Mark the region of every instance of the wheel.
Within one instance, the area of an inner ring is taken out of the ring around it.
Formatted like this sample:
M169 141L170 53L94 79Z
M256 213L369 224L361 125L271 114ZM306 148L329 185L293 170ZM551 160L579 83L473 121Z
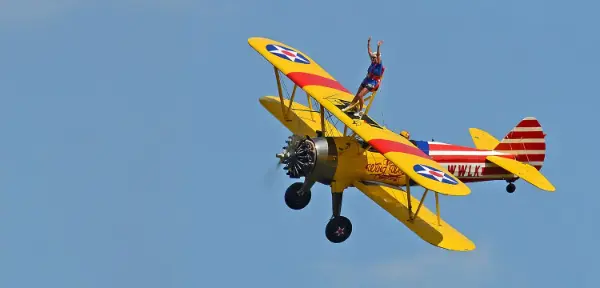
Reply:
M507 192L509 193L513 193L516 189L516 187L514 183L509 183L506 188Z
M285 202L287 206L291 209L296 210L300 210L306 207L309 203L311 199L311 193L310 189L300 192L301 188L302 188L303 184L302 182L296 182L289 186L285 194Z
M331 219L326 226L325 232L328 240L333 243L339 243L343 242L348 239L351 234L352 230L352 225L349 219L343 216L339 216Z

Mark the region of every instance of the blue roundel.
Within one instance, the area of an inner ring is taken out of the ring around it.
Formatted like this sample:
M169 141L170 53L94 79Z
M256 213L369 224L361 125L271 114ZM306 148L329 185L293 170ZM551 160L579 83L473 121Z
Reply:
M266 47L267 51L268 51L272 54L282 58L286 60L298 63L305 64L310 64L310 62L307 57L306 57L300 53L290 48L279 45L272 44L268 44Z
M414 165L413 170L422 176L436 181L448 184L454 185L458 184L458 180L457 182L452 176L437 169L429 166L419 164L415 164L417 165Z

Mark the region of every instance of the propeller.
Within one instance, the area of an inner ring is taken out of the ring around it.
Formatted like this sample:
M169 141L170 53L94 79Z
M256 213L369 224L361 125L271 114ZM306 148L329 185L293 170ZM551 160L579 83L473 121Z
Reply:
M264 184L269 188L271 188L276 178L276 174L282 167L284 164L284 170L288 170L287 166L286 162L288 161L285 159L289 158L295 148L295 144L300 136L291 135L286 140L286 145L282 148L282 152L276 154L276 157L279 158L275 166L269 169L265 175ZM288 171L287 174L288 175L291 173Z
M283 163L279 160L277 163L269 168L265 174L264 178L264 182L265 188L272 188L275 180L277 180L276 175L281 168L281 167Z
M313 168L316 157L316 153L314 143L307 138L297 135L291 135L286 140L286 145L282 147L282 151L275 155L279 160L272 171L270 168L265 177L265 185L271 186L275 178L274 174L283 166L283 169L290 178L294 178L307 177Z
M286 141L287 146L284 146L282 152L276 155L280 160L280 163L284 165L283 169L287 171L287 175L291 178L299 178L303 176L307 176L311 169L315 158L314 145L310 140L297 135L291 135Z

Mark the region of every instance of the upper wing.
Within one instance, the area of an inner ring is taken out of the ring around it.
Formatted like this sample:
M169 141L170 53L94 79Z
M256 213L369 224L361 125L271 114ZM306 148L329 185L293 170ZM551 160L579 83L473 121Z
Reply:
M398 220L404 224L422 239L435 246L446 249L456 251L470 251L475 249L475 244L465 236L440 218L439 222L437 216L422 204L415 217L415 211L421 202L411 195L411 202L413 217L412 221L409 218L407 193L402 190L381 185L359 182L353 184L357 188Z
M282 43L266 38L254 37L248 39L248 43L252 47L269 62L288 77L292 81L310 94L315 84L324 87L328 87L334 93L341 91L346 92L336 97L350 102L354 97L347 90L310 57L296 49Z
M248 39L248 43L252 47L268 61L309 94L326 109L388 159L396 165L414 181L425 188L445 195L467 195L471 192L467 186L405 138L379 125L368 117L366 124L362 121L355 121L352 117L350 112L346 113L340 110L355 97L312 59L300 51L287 45L270 39L256 37Z

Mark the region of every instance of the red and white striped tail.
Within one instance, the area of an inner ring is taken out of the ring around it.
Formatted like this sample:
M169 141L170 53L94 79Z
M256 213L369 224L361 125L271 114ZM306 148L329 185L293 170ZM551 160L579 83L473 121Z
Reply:
M537 119L533 117L526 117L519 122L500 142L494 149L496 151L516 155L516 160L533 166L540 170L543 164L545 158L546 150L545 135L541 126Z

